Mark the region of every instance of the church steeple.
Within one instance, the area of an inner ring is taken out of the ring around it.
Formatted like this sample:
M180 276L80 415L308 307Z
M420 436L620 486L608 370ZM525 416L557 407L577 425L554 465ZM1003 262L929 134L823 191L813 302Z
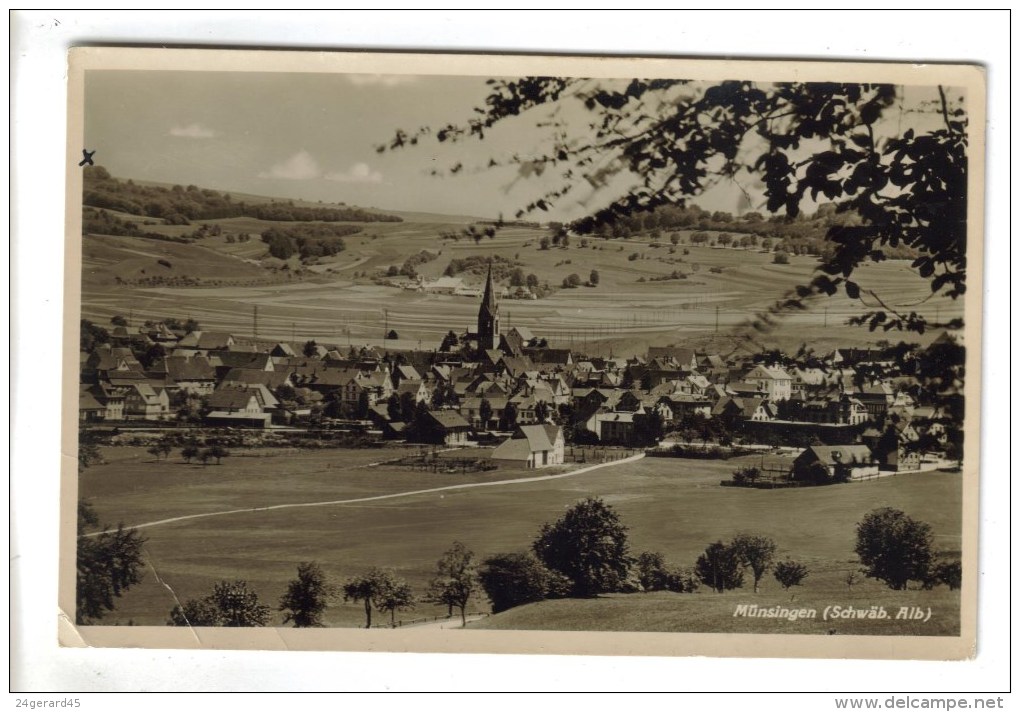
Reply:
M478 336L479 348L484 349L499 349L500 337L499 312L492 280L492 261L489 261L487 279L479 311L477 332Z

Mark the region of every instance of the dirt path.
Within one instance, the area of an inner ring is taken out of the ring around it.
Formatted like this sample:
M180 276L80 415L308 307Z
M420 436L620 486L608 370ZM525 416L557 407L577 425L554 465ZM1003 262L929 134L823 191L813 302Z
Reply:
M442 492L477 488L531 483L576 476L598 469L637 461L644 457L644 452L624 459L589 466L559 474L474 483L469 483L350 499L284 504L227 510L180 516L127 526L124 529L141 529L197 519L245 513L289 509L365 503ZM90 537L98 535L102 532L94 532L83 536Z

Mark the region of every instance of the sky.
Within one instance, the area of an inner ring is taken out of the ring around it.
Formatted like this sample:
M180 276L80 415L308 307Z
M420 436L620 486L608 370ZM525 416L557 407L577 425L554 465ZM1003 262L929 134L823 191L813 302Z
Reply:
M488 133L484 141L470 140L457 145L430 140L397 151L378 154L374 148L392 138L397 130L464 122L484 100L488 88L481 77L298 73L150 71L90 71L85 78L85 134L88 149L96 151L94 160L119 178L173 183L277 197L352 204L364 207L485 217L510 216L555 185L550 174L521 180L516 168L486 169L489 158L506 159L515 151L526 153L539 149L548 133L534 128L535 120L516 120ZM609 191L597 194L578 189L558 209L531 219L572 219L601 206ZM718 187L695 200L704 209L737 212L748 209L735 185ZM429 171L447 168L462 161L466 168L456 176L435 177ZM558 118L580 123L585 112L568 110ZM623 189L633 180L625 175L610 187Z
M538 146L537 134L517 128L459 146L428 141L396 152L377 153L374 147L391 139L399 128L410 131L422 126L439 126L467 119L488 93L484 79L476 77L144 71L91 71L86 75L85 134L89 150L96 150L95 161L116 176L299 199L343 202L360 206L488 217L512 214L540 193L539 180L523 186L513 170L483 170L491 155L504 159L511 150ZM467 167L462 175L446 177L429 175L434 168L446 169L461 160Z

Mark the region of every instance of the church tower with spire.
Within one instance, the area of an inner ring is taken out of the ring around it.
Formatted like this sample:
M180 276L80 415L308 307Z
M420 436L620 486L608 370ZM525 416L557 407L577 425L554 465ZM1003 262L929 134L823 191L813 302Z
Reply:
M499 349L500 343L500 331L499 312L492 281L492 264L490 259L488 273L481 305L479 310L477 327L478 347L483 350Z

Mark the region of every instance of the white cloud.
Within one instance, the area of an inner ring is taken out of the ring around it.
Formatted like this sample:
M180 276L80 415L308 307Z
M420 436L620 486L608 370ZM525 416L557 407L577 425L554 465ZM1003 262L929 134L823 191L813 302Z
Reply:
M301 150L283 162L274 165L267 171L258 173L258 178L267 178L291 180L307 180L320 177L321 171L315 158L307 150Z
M205 139L214 137L217 134L212 130L198 123L193 123L186 126L175 126L170 129L169 133L171 136L198 139Z
M372 170L368 164L364 163L356 163L350 167L347 171L341 172L331 172L326 174L325 178L332 181L354 183L378 183L382 182L382 173Z
M389 87L417 82L418 77L409 75L377 74L348 74L347 77L350 83L356 86L366 86L379 85Z

